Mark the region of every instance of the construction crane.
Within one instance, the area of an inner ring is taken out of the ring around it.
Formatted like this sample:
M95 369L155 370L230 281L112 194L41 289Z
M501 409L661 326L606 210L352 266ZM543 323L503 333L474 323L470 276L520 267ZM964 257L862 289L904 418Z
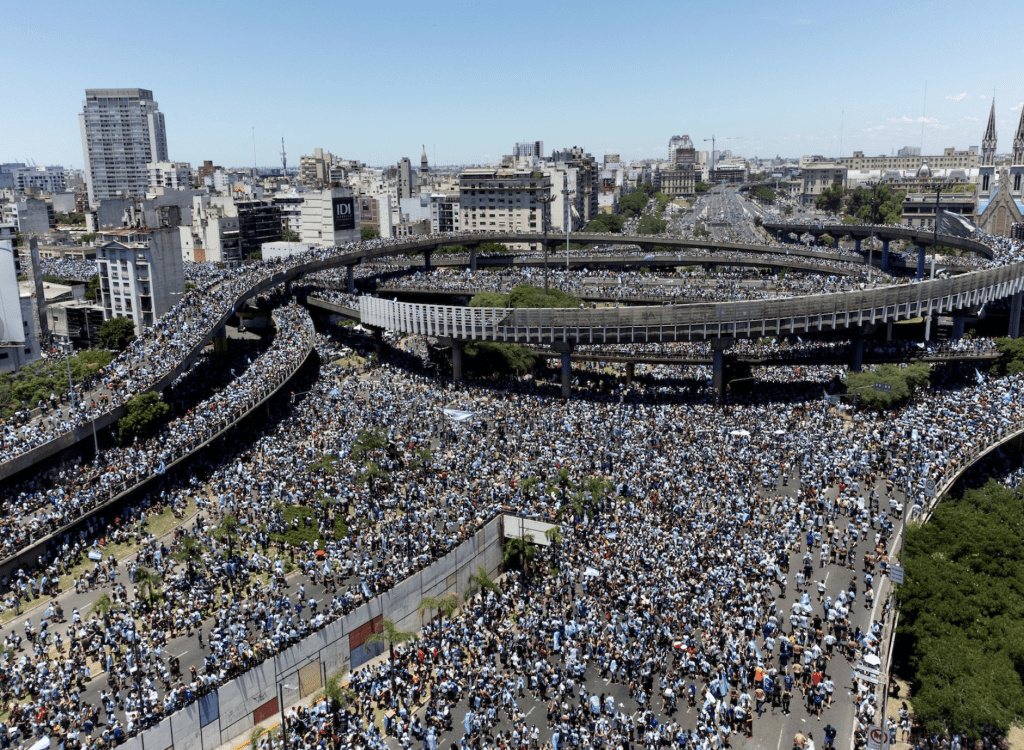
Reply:
M715 146L716 138L713 134L710 139L707 138L702 140L705 142L712 141L712 159L711 172L714 173L715 159L715 153L716 149ZM727 137L719 139L724 141L729 140L742 140L746 137Z

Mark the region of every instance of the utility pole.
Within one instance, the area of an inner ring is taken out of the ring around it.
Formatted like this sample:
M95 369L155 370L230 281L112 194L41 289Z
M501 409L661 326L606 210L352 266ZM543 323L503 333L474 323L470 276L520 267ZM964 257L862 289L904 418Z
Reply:
M570 250L569 245L570 229L572 222L572 213L568 198L576 192L568 190L568 179L567 174L563 174L563 188L562 192L564 205L566 236L566 268L569 269L569 256Z
M542 205L543 240L544 262L544 284L545 296L547 296L549 291L548 256L548 229L550 213L550 205L556 197L551 194L551 187L549 183L547 196L537 198L536 201Z
M935 216L933 230L933 252L931 261L930 280L934 280L938 242L938 232L940 213L940 206L941 186L936 189ZM930 332L932 317L930 309L925 321L925 342L930 341Z

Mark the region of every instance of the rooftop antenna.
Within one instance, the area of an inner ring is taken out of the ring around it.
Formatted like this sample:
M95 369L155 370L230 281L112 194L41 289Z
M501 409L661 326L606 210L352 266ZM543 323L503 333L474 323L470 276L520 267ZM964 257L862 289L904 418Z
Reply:
M922 122L921 141L920 146L923 154L923 143L925 127L925 119L927 100L927 87L928 85L926 80L924 91L924 100L922 114Z
M840 135L839 154L839 158L842 159L842 152L843 136L845 113L845 107L841 111L841 124Z
M285 147L284 138L282 135L281 142L282 147L281 152L281 159L283 171L283 176L287 177L287 161Z
M257 169L257 163L255 134L255 129L252 125L252 134L254 154L254 176Z

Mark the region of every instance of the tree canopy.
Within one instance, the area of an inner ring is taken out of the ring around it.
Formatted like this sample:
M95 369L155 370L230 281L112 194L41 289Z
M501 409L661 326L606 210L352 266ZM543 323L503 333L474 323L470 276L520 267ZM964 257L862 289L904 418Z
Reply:
M484 291L476 294L469 301L468 306L473 307L498 308L506 308L510 306L509 299L509 295L490 291Z
M619 213L628 218L638 215L646 206L648 202L648 197L646 193L638 190L637 192L621 197L618 202L618 209Z
M623 226L625 222L625 216L618 214L600 213L587 224L586 231L591 232L621 232Z
M129 318L112 318L103 322L99 329L99 339L101 347L117 351L122 351L136 339L134 322Z
M902 367L892 364L887 363L879 365L875 371L849 372L844 380L848 394L859 394L862 405L881 409L892 406L910 397L913 389L926 385L930 378L930 365L923 363L915 363ZM878 390L874 387L877 382L888 385L890 390Z
M665 232L668 224L666 220L660 219L649 213L643 215L638 223L637 234L659 234Z
M818 209L835 213L841 210L845 190L840 182L836 182L831 187L824 190L815 200L815 204Z
M768 202L773 202L776 196L774 191L766 186L763 185L755 187L751 192L754 197L760 200Z
M889 224L900 223L902 219L903 202L906 195L904 191L894 191L890 185L883 184L870 188L859 186L852 191L846 203L846 210L848 214L863 222L868 223L872 222Z
M150 392L133 396L127 403L127 415L118 421L118 439L123 444L131 443L136 437L141 437L152 433L166 417L170 412L170 407L159 399L159 394Z
M996 340L996 345L1000 352L1000 356L993 365L992 370L998 374L1012 375L1024 372L1024 338L1000 338Z
M370 225L365 225L360 227L360 235L362 240L365 241L376 239L380 237L379 229Z
M961 498L946 498L936 506L932 519L927 524L909 526L906 533L905 582L896 591L903 603L895 652L903 657L900 667L913 682L912 708L918 719L929 732L979 737L986 725L1004 733L1024 710L1024 687L1021 676L1024 665L1024 507L1019 493L990 480L983 488L966 491Z
M478 248L478 254L507 254L511 253L511 249L506 244L500 243L489 242L485 243L481 243Z
M581 303L580 299L557 288L550 288L546 294L543 288L530 285L520 285L513 289L508 297L512 308L566 308L579 307Z
M695 192L698 194L702 194L708 192L710 189L710 184L700 181L695 183Z

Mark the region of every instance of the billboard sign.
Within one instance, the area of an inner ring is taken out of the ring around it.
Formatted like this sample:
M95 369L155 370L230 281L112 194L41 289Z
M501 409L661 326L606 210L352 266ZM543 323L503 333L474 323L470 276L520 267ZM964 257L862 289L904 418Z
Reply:
M335 231L351 230L355 228L354 203L354 198L350 197L337 197L332 199L333 217L333 225Z

